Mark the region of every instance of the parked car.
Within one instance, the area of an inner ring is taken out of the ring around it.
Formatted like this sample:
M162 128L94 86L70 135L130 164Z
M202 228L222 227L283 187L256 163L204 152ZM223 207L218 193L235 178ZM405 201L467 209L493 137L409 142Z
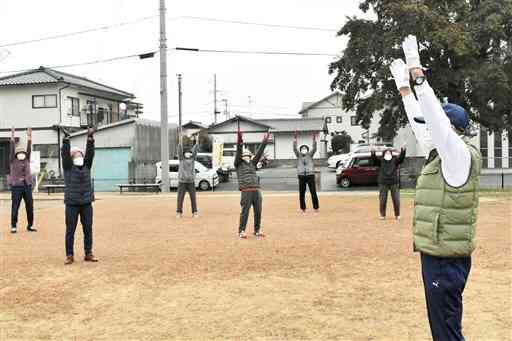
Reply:
M224 148L223 151L223 155L221 169L227 171L231 171L235 169L234 163L236 152L236 148Z
M219 178L216 170L206 168L206 167L196 160L195 165L195 173L196 171L195 184L196 188L203 190L208 190L216 187L219 183ZM179 160L169 160L169 168L170 188L178 188L178 178ZM161 161L156 163L157 170L156 183L161 183L161 176L162 172Z
M209 169L212 169L213 167L213 158L211 153L197 153L196 157L196 161L200 162L202 165Z
M371 155L368 151L364 153L354 153L350 159L346 164L340 164L336 171L336 181L339 187L347 188L353 185L378 185L378 167L374 165L371 159ZM393 155L398 156L400 152L393 150ZM376 151L377 156L382 156L382 151Z

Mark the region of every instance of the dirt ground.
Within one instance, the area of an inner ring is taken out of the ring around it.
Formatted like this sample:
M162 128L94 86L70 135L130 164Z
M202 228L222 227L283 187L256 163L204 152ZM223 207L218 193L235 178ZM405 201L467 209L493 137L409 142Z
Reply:
M402 222L377 220L377 201L375 195L357 196L322 195L320 215L298 213L296 195L264 193L263 226L268 238L239 240L236 233L239 209L239 194L207 194L199 193L200 219L192 219L189 214L181 220L175 219L175 196L113 196L101 198L95 203L94 250L101 261L95 264L83 263L82 230L77 230L75 251L78 261L71 266L64 266L64 225L63 206L60 201L36 202L36 223L41 232L30 234L21 229L17 235L9 235L9 202L3 202L0 223L0 340L333 340L430 340L418 255L412 252L411 223L412 199L402 198ZM506 197L491 197L482 199L478 231L478 248L474 253L473 266L465 293L464 330L467 340L512 340L511 264L512 200Z

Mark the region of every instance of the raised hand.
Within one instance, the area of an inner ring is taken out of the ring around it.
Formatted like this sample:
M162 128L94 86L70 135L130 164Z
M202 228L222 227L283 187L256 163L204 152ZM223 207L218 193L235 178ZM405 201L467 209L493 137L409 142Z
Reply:
M90 137L94 136L95 132L96 132L96 128L94 127L89 127L88 130L88 136Z
M298 132L296 129L294 132L294 140L297 141L298 137Z
M409 35L402 41L402 48L404 52L406 59L407 65L409 69L421 68L421 64L419 55L417 39L414 35Z
M13 125L11 128L11 140L14 140L15 138L15 129Z
M270 135L270 133L268 132L266 132L263 138L263 142L265 143L268 142Z
M32 140L32 129L30 126L27 130L27 138L29 141Z
M237 132L237 143L239 144L243 143L243 135L241 131L239 129Z
M314 131L311 135L314 142L315 140L316 142L316 134Z
M410 84L409 71L407 66L403 60L401 59L396 59L391 63L390 68L390 70L392 74L396 84L397 88L399 91L404 88L410 88Z

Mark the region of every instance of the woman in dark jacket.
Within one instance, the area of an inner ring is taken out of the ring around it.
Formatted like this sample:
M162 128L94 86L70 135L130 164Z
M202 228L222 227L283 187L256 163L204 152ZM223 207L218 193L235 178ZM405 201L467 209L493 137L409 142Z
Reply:
M384 150L382 157L377 157L374 149L371 153L372 160L375 166L379 167L378 181L380 194L379 196L380 204L380 219L385 219L388 193L390 190L393 203L395 216L396 220L400 220L400 200L399 177L398 173L400 164L404 161L406 153L405 147L402 147L400 155L397 157L394 156L391 149Z

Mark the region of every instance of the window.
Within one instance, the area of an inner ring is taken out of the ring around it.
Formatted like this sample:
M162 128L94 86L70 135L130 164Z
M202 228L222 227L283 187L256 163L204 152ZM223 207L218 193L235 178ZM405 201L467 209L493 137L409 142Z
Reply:
M332 117L328 116L325 118L326 123L332 123Z
M371 163L371 159L367 158L358 158L360 159L355 159L354 164L352 165L356 166L356 165L360 167L369 167Z
M56 108L57 106L57 95L35 95L33 96L32 97L32 107L35 108Z
M179 169L179 165L177 165L171 164L173 165L169 165L169 172L173 173L177 173Z
M336 123L337 123L341 124L342 122L342 116L336 116Z
M73 116L80 116L80 105L79 98L69 97L68 97L70 108L69 106L69 110L68 115Z
M351 124L352 126L356 126L358 125L357 120L357 116L351 116Z
M57 144L37 144L33 145L33 151L39 151L40 153L40 157L43 158L57 158L59 154L59 149Z

